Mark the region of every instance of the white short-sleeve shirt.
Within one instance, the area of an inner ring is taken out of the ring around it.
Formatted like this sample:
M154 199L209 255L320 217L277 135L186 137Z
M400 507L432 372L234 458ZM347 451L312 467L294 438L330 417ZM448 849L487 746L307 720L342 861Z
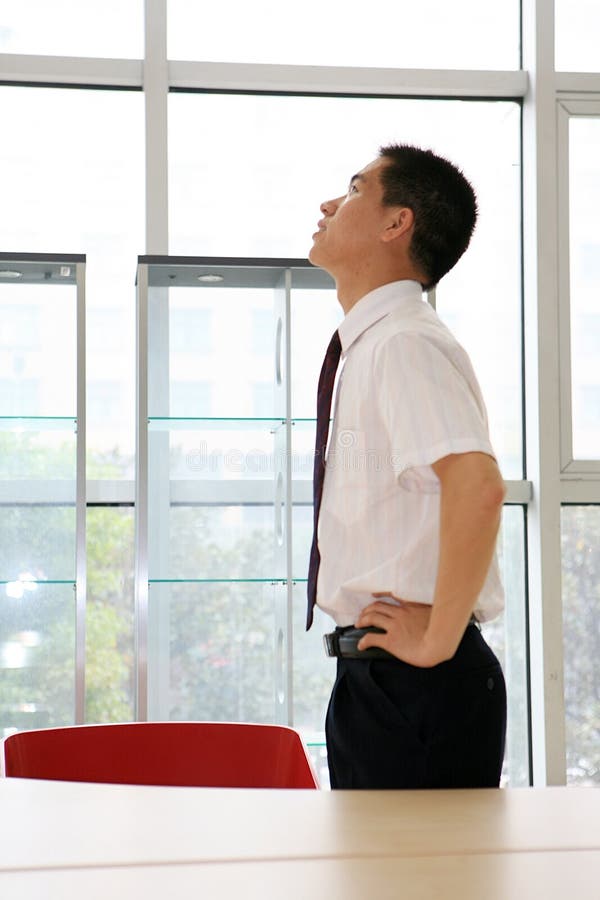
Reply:
M488 433L487 416L481 392L467 354L423 297L419 283L401 280L375 289L353 306L339 327L342 351L317 535L321 554L316 603L341 626L353 624L360 610L373 601L372 592L390 592L402 599L429 604L433 602L439 555L440 482L430 465L446 455L477 451L494 456ZM503 609L504 596L495 555L474 611L481 622L492 619Z

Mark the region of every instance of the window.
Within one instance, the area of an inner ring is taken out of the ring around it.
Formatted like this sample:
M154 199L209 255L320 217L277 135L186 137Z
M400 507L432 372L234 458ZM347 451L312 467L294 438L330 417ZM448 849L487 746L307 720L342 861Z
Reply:
M517 104L419 100L174 94L170 98L171 249L177 255L198 252L229 256L306 257L322 199L344 193L349 176L376 155L380 142L399 138L429 145L458 162L474 183L479 198L480 218L471 249L439 286L436 306L471 355L488 404L493 439L506 478L523 478L521 407L520 164L520 112ZM243 130L244 152L234 168L221 154L222 145L233 146ZM252 226L231 231L231 207L222 201L224 184L235 201L235 215ZM315 133L328 133L327 155L313 137ZM219 122L219 128L201 129L198 122ZM494 331L485 327L493 317Z
M169 0L168 11L169 56L173 59L339 66L365 66L411 68L501 69L517 68L519 57L518 28L519 4L514 0L492 0L484 4L476 0L456 0L451 4L428 0L415 4L402 3L390 4L384 0L376 0L367 7L355 0L330 0L326 4L313 0L306 0L301 4L283 4L274 0L256 0L251 5L242 0L224 5L213 4L200 6L192 0ZM233 16L237 27L230 28Z
M170 340L172 353L187 353L205 355L209 353L212 345L212 310L206 309L182 308L175 308L171 311L170 320Z
M271 357L273 356L274 348L273 319L271 311L266 309L254 309L252 312L252 319L251 340L254 353Z
M598 46L600 42L600 8L595 0L555 0L555 41L556 69L560 71L593 72L600 72L600 62L598 56Z
M28 350L40 348L40 311L37 307L25 304L19 304L12 307L7 304L3 304L3 326L0 332L0 345L14 350Z
M94 0L84 3L73 0L52 0L51 4L44 0L1 0L0 52L15 54L37 54L66 56L127 57L141 58L143 54L143 0Z
M120 385L118 381L106 381L89 382L87 412L93 420L102 422L107 425L117 423L121 420L120 410L121 400Z
M47 288L36 284L1 284L0 289L0 309L2 340L0 348L0 415L59 416L74 415L76 410L75 391L72 376L75 366L76 343L75 330L75 299L73 290L63 285L53 285L50 297ZM24 308L16 301L25 300Z
M562 510L563 624L565 675L565 697L567 741L567 783L594 785L600 785L600 705L597 686L600 680L600 630L589 624L597 622L600 609L600 506L566 506Z
M1 735L6 736L15 730L72 724L75 692L75 674L73 662L75 643L75 595L71 584L24 584L15 582L1 586L3 611L0 627L0 668L1 674L0 705ZM29 533L35 544L35 529Z
M2 416L22 416L26 410L32 411L39 409L40 399L40 383L38 379L25 378L17 376L13 378L0 378L0 408ZM17 369L22 369L22 363L19 357L12 361Z
M252 386L253 399L252 403L253 409L253 416L260 418L269 418L273 416L273 405L274 388L272 380L271 382L255 382Z
M600 370L598 364L598 349L600 345L600 317L598 313L598 297L600 293L600 267L597 260L600 255L600 240L597 233L597 213L600 203L600 116L572 116L569 121L569 225L571 349L573 455L575 459L600 459L600 421L598 411L600 404Z
M170 416L176 416L197 415L210 416L213 411L211 382L191 380L177 380L172 382L170 394Z
M87 367L90 382L110 379L119 383L120 419L107 426L105 419L95 417L93 407L88 418L88 461L91 476L98 471L93 458L112 454L112 478L130 477L134 451L135 393L135 355L125 349L135 346L133 287L136 254L142 249L144 200L143 189L143 94L130 91L89 90L6 86L0 86L0 116L12 126L4 130L0 150L0 189L3 200L3 214L0 224L0 243L4 251L35 252L86 252L86 302L89 314ZM74 345L73 317L56 289L52 311L43 303L38 321L43 343L40 351L27 350L27 365L42 376L39 414L65 415L64 411L55 410L56 384L68 346ZM35 293L32 286L26 306L35 306ZM106 6L98 6L105 21L109 22ZM56 5L36 4L49 10L56 15ZM23 13L29 4L14 3ZM55 36L58 30L54 25L46 30ZM2 292L10 290L10 285L0 285ZM99 332L95 327L102 318Z

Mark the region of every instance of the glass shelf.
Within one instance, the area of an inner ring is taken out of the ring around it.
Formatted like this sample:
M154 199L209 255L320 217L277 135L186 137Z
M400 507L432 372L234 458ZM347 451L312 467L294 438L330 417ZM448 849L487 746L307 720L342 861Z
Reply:
M226 430L255 430L261 427L265 427L271 430L279 428L286 423L284 418L240 418L218 417L148 417L149 430L155 432L160 431L213 429Z
M221 430L254 430L261 427L267 427L271 429L277 429L286 424L287 420L283 417L266 418L256 417L171 417L153 416L148 418L149 431L155 432L160 431L183 430L213 429L217 428ZM291 418L290 422L293 427L314 427L316 423L316 418Z
M35 432L52 430L55 431L62 431L69 430L76 431L77 423L77 418L74 416L0 416L0 431L26 432Z
M14 584L29 585L45 585L58 584L71 585L75 586L76 582L76 578L68 579L27 579L13 578L11 579L0 579L0 585Z
M263 584L282 585L287 584L287 580L280 578L183 578L179 579L148 579L148 585L159 584L252 584L250 583Z
M292 425L297 432L306 432L311 435L311 440L314 440L313 436L317 422L316 418L293 417L291 421ZM331 426L333 420L330 417L329 421Z

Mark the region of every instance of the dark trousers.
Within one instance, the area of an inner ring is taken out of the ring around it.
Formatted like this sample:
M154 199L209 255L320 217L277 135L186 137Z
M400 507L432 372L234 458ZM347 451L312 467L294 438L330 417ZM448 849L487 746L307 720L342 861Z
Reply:
M506 688L500 664L475 625L469 625L453 659L430 668L418 668L395 659L338 659L337 675L326 716L326 733L331 787L335 789L401 789L498 787L504 754L506 723Z

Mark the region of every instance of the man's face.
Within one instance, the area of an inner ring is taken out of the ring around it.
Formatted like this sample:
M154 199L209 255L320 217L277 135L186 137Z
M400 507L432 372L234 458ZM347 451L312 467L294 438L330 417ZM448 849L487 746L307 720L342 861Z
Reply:
M346 195L322 203L320 207L323 217L318 223L318 230L313 236L313 245L309 254L310 261L335 275L342 268L358 264L368 256L379 242L391 209L382 205L383 190L380 180L380 172L387 164L386 160L377 158L352 178Z

